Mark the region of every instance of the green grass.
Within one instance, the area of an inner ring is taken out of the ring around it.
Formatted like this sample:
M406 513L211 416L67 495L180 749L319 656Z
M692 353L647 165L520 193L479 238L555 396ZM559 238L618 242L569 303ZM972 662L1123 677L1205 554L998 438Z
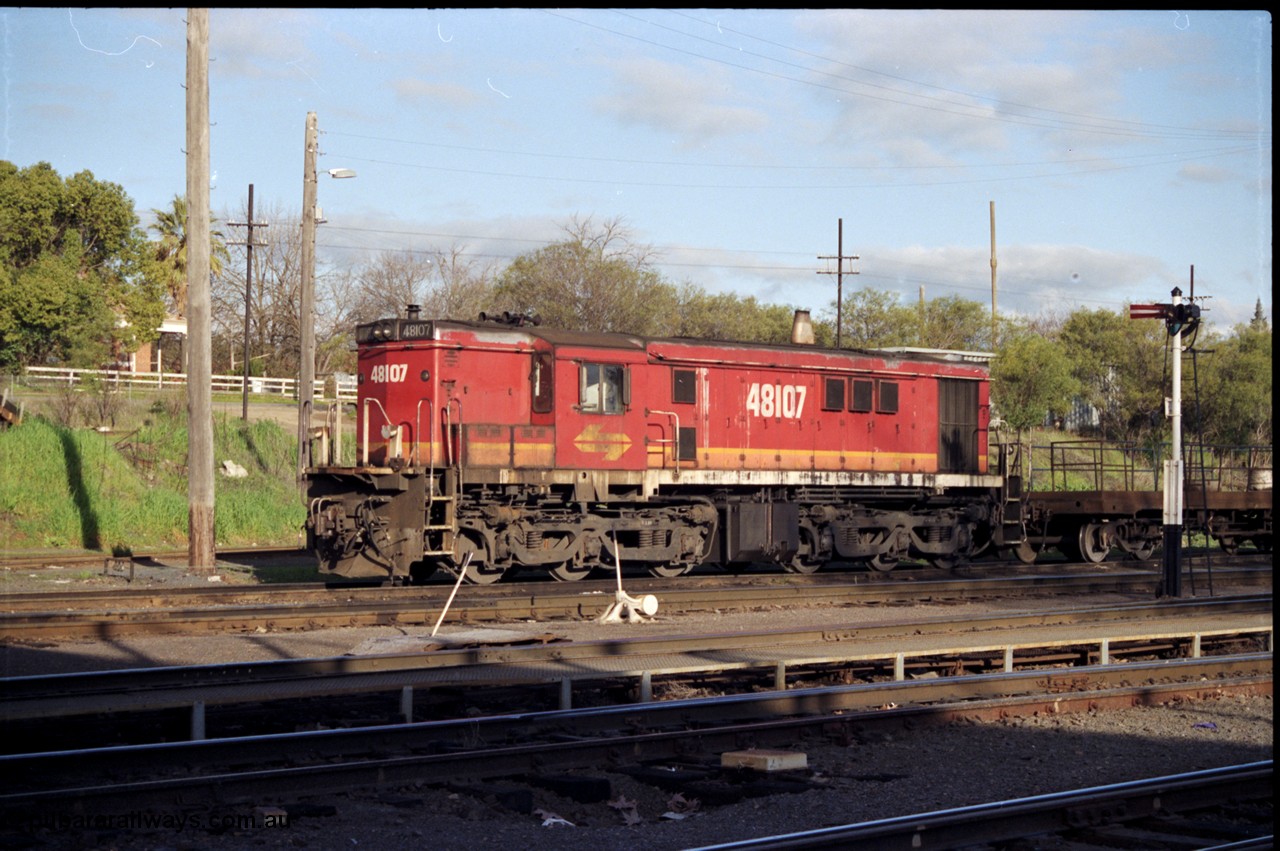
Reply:
M189 509L185 412L158 399L152 404L132 404L117 415L112 432L60 424L56 418L30 414L19 427L0 430L0 535L6 549L79 548L106 552L178 547L186 544ZM215 537L218 546L295 545L306 515L294 478L297 440L273 421L246 422L218 414L214 429L215 468L229 459L247 470L248 476L239 480L217 473L215 484Z

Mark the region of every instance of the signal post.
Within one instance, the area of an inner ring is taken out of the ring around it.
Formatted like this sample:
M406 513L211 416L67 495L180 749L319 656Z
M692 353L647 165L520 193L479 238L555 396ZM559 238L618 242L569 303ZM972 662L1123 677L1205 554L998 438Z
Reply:
M1184 332L1192 330L1199 321L1200 308L1193 303L1183 303L1181 289L1176 287L1172 291L1172 302L1168 304L1133 304L1128 311L1131 319L1164 318L1172 341L1174 355L1172 359L1171 395L1165 399L1166 414L1171 420L1172 439L1171 458L1164 462L1163 519L1163 574L1158 596L1167 597L1180 597L1182 593L1182 528L1184 509L1184 466L1182 449L1181 418L1181 378L1182 340Z

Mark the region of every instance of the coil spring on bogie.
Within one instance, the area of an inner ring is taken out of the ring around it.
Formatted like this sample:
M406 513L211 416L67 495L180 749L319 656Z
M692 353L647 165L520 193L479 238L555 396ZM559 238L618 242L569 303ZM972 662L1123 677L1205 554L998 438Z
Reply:
M529 549L537 549L541 548L543 541L543 534L541 530L534 529L526 532L525 539L525 546Z
M658 546L661 542L661 531L657 529L642 529L637 532L637 546L643 548Z

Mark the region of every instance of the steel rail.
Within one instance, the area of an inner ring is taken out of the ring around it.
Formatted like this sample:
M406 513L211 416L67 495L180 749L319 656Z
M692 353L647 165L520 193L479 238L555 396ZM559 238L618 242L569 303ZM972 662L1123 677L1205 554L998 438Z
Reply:
M1020 666L1067 666L1094 661L1115 663L1125 656L1175 650L1195 658L1215 647L1250 642L1273 648L1270 596L1123 605L1007 615L930 619L876 626L657 637L519 645L482 643L520 640L519 633L464 633L448 641L421 638L410 652L387 654L13 677L0 680L0 720L5 722L180 708L201 718L206 707L386 692L397 694L402 714L412 720L414 689L506 687L518 684L556 684L562 709L571 705L574 685L619 679L634 681L641 700L651 691L654 678L756 671L757 677L771 675L775 689L784 689L805 672L833 667L883 672L899 680L919 670L970 667L1015 670Z
M420 625L433 623L440 613L441 593L393 595L378 588L374 594L327 591L318 604L283 593L287 603L235 608L231 604L184 608L163 606L150 591L136 595L138 607L124 607L113 597L110 609L54 611L55 600L49 598L43 611L21 610L31 599L14 600L14 610L0 613L0 636L12 638L70 637L108 639L141 634L182 634L194 631L241 632L365 626ZM1062 594L1151 593L1153 574L1089 576L1079 575L1028 578L844 584L774 583L736 587L666 588L658 591L664 613L697 612L710 610L870 604L931 601L969 601L993 596ZM454 623L596 618L615 598L604 586L581 587L582 583L543 583L492 593L489 586L466 589L450 610ZM236 594L252 601L265 595L260 588ZM636 584L632 593L647 593L650 587Z
M124 801L132 808L180 808L196 800L263 802L344 788L388 786L419 781L501 776L687 756L691 748L707 750L790 744L806 729L840 737L888 726L895 729L1033 714L1093 711L1237 694L1272 694L1272 655L1255 655L1126 666L1090 666L1059 676L1040 670L959 678L821 688L627 706L544 712L264 736L0 756L0 815L31 813L50 807L89 813Z
M986 593L1007 593L1007 589L1022 586L1052 594L1060 585L1071 591L1116 587L1117 591L1150 590L1159 582L1159 573L1149 570L1101 571L1095 568L1084 572L987 575L923 579L914 574L884 576L852 572L805 575L785 574L681 577L677 580L631 577L626 583L636 591L688 599L713 589L718 594L755 589L788 589L788 593L814 593L823 588L889 601ZM248 599L287 597L294 603L321 602L339 597L355 601L374 600L427 601L436 599L453 582L392 588L361 583L327 583L307 582L249 585L204 585L180 587L62 589L0 593L0 610L13 613L79 610L93 608L116 610L188 606L195 600L207 605L237 605ZM614 593L614 579L601 579L562 583L538 580L476 587L464 586L466 594L487 598L524 600L530 597L580 597ZM1218 568L1216 579L1220 584L1236 586L1270 585L1273 579L1271 567Z
M855 849L859 851L886 849L955 849L1036 837L1048 838L1081 827L1101 828L1155 817L1199 811L1236 802L1272 799L1273 760L1251 763L911 815L880 820L699 847L688 851L777 851L781 849ZM1258 829L1256 840L1266 844L1229 845L1233 849L1271 847L1269 830ZM1116 847L1155 847L1150 844L1121 845Z

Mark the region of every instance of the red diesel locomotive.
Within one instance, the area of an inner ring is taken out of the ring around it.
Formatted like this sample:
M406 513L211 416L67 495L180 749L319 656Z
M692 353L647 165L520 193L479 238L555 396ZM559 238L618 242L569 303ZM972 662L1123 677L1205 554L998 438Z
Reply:
M412 306L406 316L360 325L356 462L340 466L338 441L323 440L309 471L308 539L327 574L402 582L462 568L467 582L490 583L512 570L543 569L562 581L581 578L599 566L642 566L655 576L677 576L706 561L732 568L765 561L805 574L834 559L888 571L903 557L923 558L946 567L992 547L1013 546L1023 541L1017 478L1000 469L1002 458L988 456L989 384L986 366L952 357L825 349L806 344L770 345L549 330L512 315L469 321L423 319Z

